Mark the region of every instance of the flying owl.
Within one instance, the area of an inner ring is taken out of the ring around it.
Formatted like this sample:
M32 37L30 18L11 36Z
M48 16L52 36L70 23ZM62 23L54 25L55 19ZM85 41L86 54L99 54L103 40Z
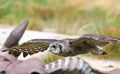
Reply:
M103 46L105 46L111 43L116 44L120 44L120 40L116 38L108 36L99 35L95 34L88 34L77 38L71 39L64 39L60 40L52 39L37 39L31 40L27 42L20 45L17 45L8 49L10 54L12 54L16 56L19 56L22 52L24 57L26 57L29 53L30 55L40 52L44 52L45 50L54 54L60 55L63 56L72 56L80 54L84 54L90 52L93 54L97 55L102 54L102 55L106 54L106 53L103 48Z
M28 65L26 64L28 64L27 60L22 63L17 63L15 68L14 60L15 62L17 58L15 58L21 54L19 53L23 53L24 57L28 55L29 54L31 55L38 52L47 50L45 51L51 52L55 54L62 55L73 55L82 54L90 52L94 54L105 54L104 49L103 51L102 47L110 43L119 44L120 44L120 40L119 39L107 36L92 34L88 34L77 38L71 39L64 39L60 40L52 39L37 39L31 40L27 42L20 45L18 43L24 32L28 24L28 21L26 21L21 24L21 25L18 26L11 32L0 51L0 60L2 64L1 65L2 69L1 67L0 71L3 70L4 70L4 71L0 72L1 73L5 74L5 67L9 67L7 65L9 64L11 67L9 71L13 71L13 69L14 67L15 69L14 70L19 69L21 69L21 73L22 72L30 72L29 67L31 70L31 65ZM90 67L88 63L82 59L74 57L65 57L65 59L61 59L45 65L45 70L47 74L82 74L113 74L114 71L112 71L108 73L101 72ZM12 57L7 55L4 57L2 53L6 51L13 55L12 56ZM29 70L22 70L25 66L23 65L27 65L28 69ZM44 64L39 64L41 62L38 62L37 68L42 65ZM36 72L32 72L32 74L41 74L37 72ZM36 63L34 64L33 62L33 65L36 65ZM40 69L39 69L41 71L45 71ZM2 62L2 61L6 61L7 62ZM44 67L40 67L43 68L44 70ZM119 73L118 69L117 72ZM13 57L14 54L15 57ZM11 65L10 64L8 63L11 63ZM34 61L33 59L32 61ZM3 64L7 64L5 65ZM31 60L30 61L31 63Z
M60 55L63 56L73 56L79 54L84 54L90 52L93 54L105 54L107 53L103 50L103 46L105 46L109 44L110 43L116 44L120 44L120 39L108 36L99 35L95 34L87 34L83 36L77 38L69 39L71 38L58 40L56 39L34 39L29 41L22 44L18 44L18 43L22 36L29 22L28 20L24 22L16 27L11 33L8 37L3 46L2 50L5 51L7 50L9 53L10 54L11 54L17 57L18 57L22 52L24 57L25 57L29 54L30 55L40 52L44 52L45 50L54 54Z
M67 55L72 56L79 54L84 54L90 52L93 54L97 54L95 55L102 54L102 55L106 54L106 53L103 48L105 46L111 43L116 44L120 44L120 39L115 38L113 37L101 35L93 34L87 34L85 35L77 38L71 39L66 39L60 40L56 42L50 43L48 48L47 49L48 51L53 53L56 54L62 55L65 56L69 56Z

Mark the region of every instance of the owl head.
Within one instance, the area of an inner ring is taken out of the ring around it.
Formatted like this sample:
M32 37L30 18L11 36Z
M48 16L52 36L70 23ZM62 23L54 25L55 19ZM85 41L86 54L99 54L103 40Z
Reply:
M48 51L55 54L61 54L67 52L71 51L70 50L69 46L65 43L61 42L54 42L50 44L47 50Z

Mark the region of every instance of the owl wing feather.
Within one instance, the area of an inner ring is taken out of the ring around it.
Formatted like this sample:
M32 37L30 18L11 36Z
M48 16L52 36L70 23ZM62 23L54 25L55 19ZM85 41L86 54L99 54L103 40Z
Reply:
M33 39L27 42L44 42L51 43L59 40L56 39Z
M71 41L71 46L78 46L83 44L87 42L88 43L90 43L88 44L95 46L93 45L104 46L110 43L116 44L120 44L120 39L109 36L106 36L94 34L87 34L83 36L75 39L69 39L70 43Z
M20 45L17 45L11 48L10 47L8 51L9 53L10 54L11 54L15 56L16 57L18 57L22 52L24 57L25 57L29 54L30 55L37 53L41 51L42 52L46 50L47 50L48 47L51 42L58 41L54 39L33 39L35 40L31 40L27 42Z

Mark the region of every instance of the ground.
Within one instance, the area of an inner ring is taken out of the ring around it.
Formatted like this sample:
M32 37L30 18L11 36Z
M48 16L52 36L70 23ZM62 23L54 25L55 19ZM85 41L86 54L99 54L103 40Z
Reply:
M59 39L66 38L70 37L68 38L72 37L70 38L74 37L78 37L77 36L67 35L52 33L46 32L35 31L27 30L24 34L21 40L20 39L20 43L26 42L27 41L31 39L38 38L54 38ZM107 60L103 60L91 58L85 57L80 57L82 58L88 62L92 67L98 69L98 70L107 71L112 70L116 68L120 68L120 62L116 61ZM0 26L0 46L1 48L3 44L10 32L12 31L13 27L6 27L2 26L1 28ZM32 57L39 57L40 55L41 54L37 54ZM21 56L20 59L23 59ZM29 56L28 58L30 58Z

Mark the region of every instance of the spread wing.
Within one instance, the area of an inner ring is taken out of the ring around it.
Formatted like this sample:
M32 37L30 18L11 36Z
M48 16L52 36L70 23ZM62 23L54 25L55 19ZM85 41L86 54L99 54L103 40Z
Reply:
M99 35L95 34L87 34L83 36L75 39L69 39L70 43L71 41L71 46L75 47L79 46L83 44L87 44L86 43L92 46L96 45L100 46L104 46L110 43L116 44L120 44L120 39L108 36Z
M58 41L54 39L34 39L32 40L31 40L27 42L20 45L17 45L11 48L10 47L8 51L9 53L10 54L11 54L15 56L16 57L18 57L22 52L24 57L26 57L29 53L31 55L36 53L45 51L48 47L51 42Z
M45 42L50 43L58 41L59 40L53 39L33 39L27 42Z

